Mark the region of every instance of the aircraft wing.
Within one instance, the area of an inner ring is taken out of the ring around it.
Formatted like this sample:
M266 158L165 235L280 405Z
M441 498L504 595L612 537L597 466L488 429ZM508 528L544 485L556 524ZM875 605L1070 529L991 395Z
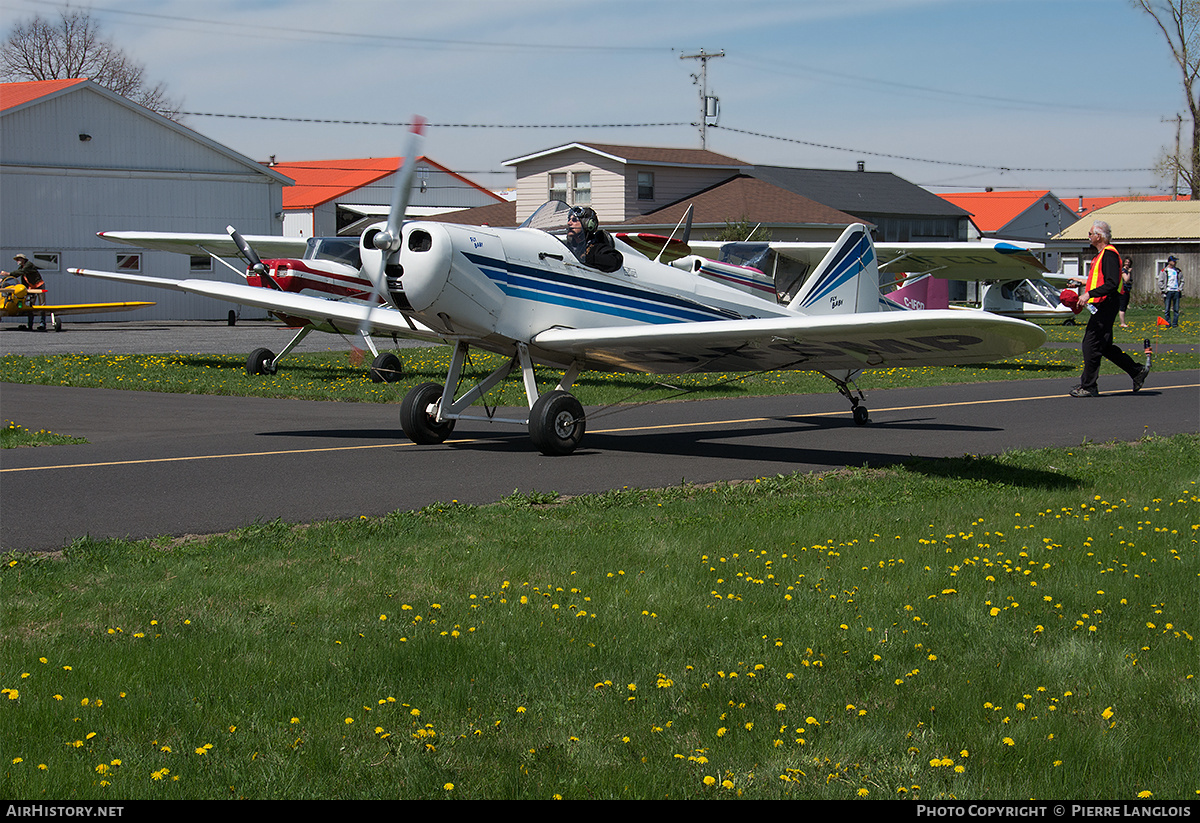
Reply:
M876 243L875 248L881 272L888 274L904 272L916 275L928 273L940 278L955 280L1003 280L1042 276L1048 270L1033 253L1043 248L1039 244L984 240L975 242L930 243ZM800 262L810 270L820 263L832 244L826 243L780 241L767 244L777 253ZM718 260L723 242L692 240L690 245L693 252Z
M855 370L880 367L959 365L1002 359L1040 347L1047 339L1045 331L1032 323L978 312L931 310L916 312L884 312L816 317L798 316L589 329L550 329L535 336L530 345L555 362L579 361L583 368L608 371L621 370L660 374L771 370Z
M175 280L166 278L75 268L68 271L77 275L133 284L182 291L242 305L256 306L277 314L301 318L350 330L357 329L369 310L366 306L253 286L200 279ZM371 326L376 330L436 343L445 343L444 339L433 331L389 307L380 306L370 311Z
M104 231L96 233L102 239L139 248L187 254L211 253L221 257L236 257L240 254L237 245L229 234L150 232L123 232ZM303 256L307 242L306 238L274 236L249 235L244 238L262 258L298 258Z
M44 314L65 315L116 312L134 310L155 305L155 302L115 302L113 303L81 304L47 305L38 304L18 309L9 310L10 315L35 316Z

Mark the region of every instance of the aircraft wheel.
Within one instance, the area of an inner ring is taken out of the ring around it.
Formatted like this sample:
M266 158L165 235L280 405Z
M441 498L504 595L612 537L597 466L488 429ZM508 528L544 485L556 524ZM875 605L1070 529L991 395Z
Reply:
M406 436L415 443L423 445L439 444L445 441L454 429L455 420L438 421L430 412L430 407L439 402L443 393L443 387L437 383L427 382L414 387L405 396L401 404L400 413L401 428Z
M269 349L263 348L258 348L248 355L245 368L248 375L255 376L253 375L271 374L275 372L273 366L274 354Z
M553 391L540 396L530 411L529 428L531 438L535 446L545 455L554 456L571 454L578 446L585 432L585 420L583 407L573 395L563 391Z
M866 407L862 405L853 407L853 419L855 424L861 426L869 422L869 413Z
M370 376L373 383L389 383L398 382L402 377L402 365L398 356L391 352L380 353L374 360L370 372Z
M62 328L62 323L61 319L54 319L53 327L55 332L61 332Z

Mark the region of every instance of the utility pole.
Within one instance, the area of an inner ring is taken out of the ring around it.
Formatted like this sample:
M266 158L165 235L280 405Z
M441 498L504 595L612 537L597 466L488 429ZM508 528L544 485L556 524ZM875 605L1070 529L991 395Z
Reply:
M1172 194L1172 200L1177 200L1179 191L1178 181L1179 179L1179 170L1182 163L1182 158L1180 155L1180 135L1182 116L1178 113L1175 118L1162 118L1160 121L1165 123L1174 121L1176 123L1175 152L1172 163L1174 176L1174 180Z
M719 98L708 95L707 80L707 60L726 56L724 50L713 54L708 53L701 49L699 53L681 55L681 59L688 59L699 60L701 65L699 74L692 74L693 83L700 86L701 114L698 124L701 142L701 149L706 149L706 131L710 119L715 120L719 114Z

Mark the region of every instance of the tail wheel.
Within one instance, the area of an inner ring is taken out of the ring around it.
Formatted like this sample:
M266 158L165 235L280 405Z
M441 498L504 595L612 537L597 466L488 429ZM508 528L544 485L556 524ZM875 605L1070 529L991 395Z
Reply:
M454 429L455 420L436 421L436 412L431 412L440 401L443 393L443 387L435 383L427 382L414 387L405 396L401 404L400 413L401 428L406 436L415 443L423 445L439 444L445 441Z
M275 373L274 362L275 354L267 348L257 348L248 355L245 368L247 373L252 376L256 375L271 374Z
M398 356L391 352L385 352L378 355L373 361L370 372L372 383L389 383L398 382L402 377L402 365Z
M585 419L583 407L574 396L564 391L554 391L541 395L530 410L529 429L531 438L535 446L545 455L554 456L571 454L578 446L585 432Z

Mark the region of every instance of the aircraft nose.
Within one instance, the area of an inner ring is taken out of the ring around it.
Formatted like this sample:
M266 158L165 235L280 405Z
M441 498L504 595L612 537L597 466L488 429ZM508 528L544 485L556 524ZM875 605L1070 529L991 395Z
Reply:
M451 245L449 236L444 227L435 223L417 223L406 226L403 236L398 266L388 266L388 287L397 306L418 311L426 311L436 302L447 281L451 260Z

